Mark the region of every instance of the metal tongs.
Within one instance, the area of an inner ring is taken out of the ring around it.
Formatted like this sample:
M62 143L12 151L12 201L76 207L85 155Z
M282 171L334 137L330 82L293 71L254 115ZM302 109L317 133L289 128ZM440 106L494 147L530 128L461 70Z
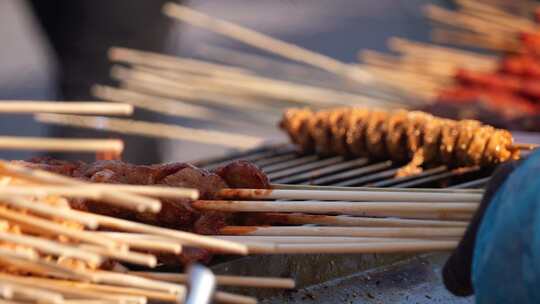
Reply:
M207 268L200 265L196 264L191 266L188 270L189 283L189 290L185 304L211 304L216 285L216 279L213 273Z

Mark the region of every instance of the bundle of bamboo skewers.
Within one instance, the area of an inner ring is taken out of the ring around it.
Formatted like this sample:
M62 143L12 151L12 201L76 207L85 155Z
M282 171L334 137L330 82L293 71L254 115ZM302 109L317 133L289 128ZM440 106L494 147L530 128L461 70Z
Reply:
M158 198L182 198L197 199L197 190L165 187L146 186L106 185L89 184L44 171L32 170L2 161L0 165L0 217L2 224L0 235L1 267L0 276L1 298L18 301L40 302L46 300L56 303L88 301L99 303L145 303L147 299L169 302L182 302L186 293L186 276L149 273L130 273L117 261L149 267L155 267L158 261L154 253L179 254L184 246L208 248L218 252L240 254L248 254L248 246L240 243L132 222L125 220L71 209L68 199L91 199L122 208L127 208L141 212L158 212L161 206ZM218 276L218 284L264 288L291 288L295 285L291 280L267 278ZM215 301L225 303L256 303L253 298L221 292L215 294ZM111 228L118 232L111 233L98 232L96 228ZM124 237L123 233L139 233L137 238Z

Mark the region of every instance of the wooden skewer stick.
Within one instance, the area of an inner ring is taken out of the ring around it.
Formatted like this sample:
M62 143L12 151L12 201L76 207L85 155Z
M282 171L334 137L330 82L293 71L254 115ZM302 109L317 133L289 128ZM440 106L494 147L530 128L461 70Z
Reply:
M120 244L116 241L107 237L95 235L87 231L78 230L31 215L25 214L0 207L0 217L18 224L22 226L23 230L27 227L33 230L37 230L46 233L58 235L64 235L67 237L77 240L109 248L118 248Z
M393 238L371 237L350 237L328 236L249 236L242 235L238 236L214 236L219 238L249 244L258 243L263 244L267 243L280 244L293 244L302 243L315 244L319 243L324 244L347 243L351 244L358 243L405 242L418 241L424 241L427 239L407 238ZM432 239L436 241L436 238Z
M166 55L160 53L150 52L126 48L114 47L110 49L108 54L111 61L129 63L127 64L138 65L153 67L158 69L175 70L180 70L193 73L209 73L214 74L217 72L221 75L251 74L251 71L237 67L219 64L213 62L205 61L189 58Z
M291 289L295 288L295 283L293 279L285 278L257 277L245 276L216 275L217 284L224 286L235 286L261 288L274 288ZM153 279L184 284L188 282L188 276L185 274L150 272L137 271L129 273L136 275Z
M516 143L511 146L511 149L529 150L533 150L539 148L540 146L539 144L534 144L520 143Z
M60 256L77 258L86 261L95 265L100 265L103 260L101 256L97 254L78 249L74 247L65 245L60 243L37 237L0 232L0 240L13 243L31 247L41 252Z
M153 197L166 198L181 198L198 199L199 193L197 189L157 186L135 185L100 184L83 182L83 181L50 172L36 169L32 169L18 165L14 163L9 163L4 161L0 161L0 174L19 178L40 184L77 186L79 188L111 192L125 192ZM13 186L8 186L0 187L0 191L7 189L12 189L12 191L38 191L43 190L47 195L48 191L63 191L63 187L41 186L33 186L29 187ZM24 190L29 188L35 190Z
M153 268L157 265L157 258L153 255L145 254L136 252L126 251L121 251L121 250L105 248L97 246L85 245L80 245L79 248L87 251L96 253L100 255L114 259L131 263L145 266Z
M300 47L271 37L266 35L238 25L206 15L202 13L184 6L173 3L167 3L163 8L163 12L168 16L223 35L260 49L277 54L292 60L305 63L339 75L346 75L349 69L348 65L330 57L310 51Z
M107 86L94 85L91 90L93 95L102 99L117 102L125 102L137 107L167 115L216 121L221 119L219 115L215 112L206 107L198 106L175 100L158 97L131 91L123 89L119 89Z
M191 74L187 75L181 71L159 70L139 66L134 69L130 70L120 67L113 67L112 73L115 78L131 80L135 79L141 81L156 83L171 87L178 87L179 84L199 87L210 88L210 85L218 87L225 94L230 94L231 91L237 92L241 92L248 95L254 95L279 101L285 100L308 105L332 105L341 104L352 105L365 104L393 106L402 105L395 102L332 89L309 85L285 81L266 77L251 75L238 75L234 77L214 76L209 77Z
M121 140L111 139L77 139L55 138L27 137L5 136L0 136L0 149L11 150L26 150L49 151L72 152L109 152L122 153L124 146L123 142Z
M209 144L216 144L232 148L249 149L259 146L265 141L261 138L245 135L241 135L217 131L188 128L174 125L125 119L118 119L95 116L62 115L58 114L39 114L34 117L39 122L70 126L74 126L91 129L104 130L112 131L127 134L133 134L146 136L185 140Z
M78 270L76 270L71 267L67 267L57 263L43 259L31 260L20 258L5 256L0 256L0 264L5 264L13 266L22 271L34 274L45 276L65 278L88 281L86 280L94 280L93 274Z
M179 197L188 197L193 198L199 195L192 190L182 189L168 189L168 190L153 186L148 187L140 186L118 185L99 185L83 182L79 180L48 172L41 170L30 169L16 164L0 161L0 173L4 175L20 178L34 182L46 184L59 185L66 185L82 187L87 186L92 189L97 189L99 195L96 199L130 208L134 208L140 211L158 212L161 208L161 204L159 200L149 198L125 192L126 191L137 192L144 194L149 194L153 193L154 196ZM125 191L118 191L121 189Z
M0 187L0 198L5 197L8 195L33 195L37 196L56 195L60 195L68 197L76 197L96 200L114 204L129 209L133 209L141 212L148 211L156 213L161 209L161 204L158 200L146 197L135 195L129 193L112 191L105 187L91 187L93 186L85 187L86 184L81 184L82 186L78 188L74 188L70 186L36 186L32 187L26 186L14 186ZM9 204L9 198L7 198Z
M14 258L26 260L31 261L35 261L39 258L38 254L34 251L27 251L13 250L5 248L0 248L0 256L4 256L10 258Z
M205 248L218 250L221 252L225 252L244 255L248 254L247 246L233 242L225 241L201 235L182 231L163 228L129 221L107 216L95 214L89 215L93 217L99 222L100 226L113 228L125 231L140 233L145 233L170 238L183 244ZM76 211L84 214L84 212Z
M83 290L108 294L112 294L136 296L145 297L152 300L171 302L177 302L178 300L177 296L173 294L164 292L143 289L137 288L121 287L109 285L102 285L83 282L43 278L37 278L33 277L25 280L30 284L37 282L43 284L43 286L51 285Z
M333 244L329 243L323 244L319 243L311 244L277 244L274 249L270 248L268 252L260 250L254 253L263 254L309 254L332 253L354 253L356 254L363 253L367 254L372 253L394 253L417 252L451 251L457 246L458 241L422 241L400 242L361 243L348 244L340 243Z
M97 232L106 235L112 238L120 241L128 245L130 249L137 249L160 252L166 252L176 254L180 254L182 251L182 245L175 241L175 240L163 238L158 238L153 235L133 234L124 233L108 232Z
M477 193L481 194L484 193L484 189L464 189L442 188L390 188L368 187L351 187L329 186L303 185L274 184L273 184L269 185L272 189L287 190L323 190L346 191L368 191L391 192L395 192L400 193L404 192L417 193L421 192L434 193Z
M274 183L270 185L272 189L291 190L322 190L345 191L368 191L389 192L393 192L402 193L400 192L415 193L423 192L432 193L477 193L481 194L485 191L482 189L464 189L442 188L397 188L363 187L353 187L331 186L302 185L278 184Z
M85 290L81 288L75 288L72 286L68 286L60 284L55 284L52 279L47 279L32 277L24 277L0 273L0 279L11 282L23 285L29 285L35 287L42 288L63 294L67 297L76 298L85 298L89 299L113 301L119 304L125 303L140 304L145 304L146 302L144 298L140 297L104 293L103 291L98 292L91 290Z
M377 227L467 227L469 223L467 221L433 220L404 219L394 218L357 217L340 215L336 216L326 215L297 214L279 213L268 213L263 216L271 223L295 225L314 224L320 225L339 226Z
M482 194L472 193L439 193L417 192L408 192L402 191L398 192L382 191L372 191L368 190L360 191L311 190L286 190L276 189L272 190L256 189L221 189L217 195L223 199L280 199L303 200L336 200L359 201L389 201L404 202L408 201L425 202L478 202L482 199Z
M0 284L3 286L8 286L12 291L13 296L10 299L28 301L40 303L41 302L45 303L60 304L64 303L64 299L61 293L54 292L48 291L48 290L21 285L0 279Z
M230 304L254 304L258 303L256 298L242 295L235 294L227 292L220 291L216 291L214 294L214 300L219 303Z
M133 106L121 103L113 104L102 102L47 102L41 101L37 102L12 100L14 101L0 101L0 113L53 113L76 114L86 114L109 115L131 115L133 112Z
M338 214L356 214L364 212L391 212L395 211L400 212L442 212L449 213L456 212L461 213L474 212L478 207L478 203L454 203L424 202L420 203L412 202L350 202L302 201L238 201L200 200L192 202L192 206L201 210L217 210L227 212L297 212L321 214L327 214L331 213Z
M119 273L115 272L100 270L96 270L91 273L95 275L96 282L109 284L121 286L141 288L145 289L163 291L175 294L181 299L185 296L186 290L185 286L183 285L172 283L159 281L123 273Z
M5 189L0 188L0 203L6 204L12 207L23 208L31 211L38 214L47 216L55 218L62 218L68 220L77 222L82 224L91 229L97 228L98 224L96 220L85 217L82 217L71 212L71 209L67 208L59 208L55 206L51 206L46 203L30 201L24 198L13 196L4 195L1 191Z
M429 228L431 229L422 228L382 227L315 227L293 226L266 227L252 226L228 226L220 229L220 234L225 235L251 235L274 236L282 236L286 235L293 236L339 236L362 237L381 237L404 238L424 238L447 237L461 237L466 228Z

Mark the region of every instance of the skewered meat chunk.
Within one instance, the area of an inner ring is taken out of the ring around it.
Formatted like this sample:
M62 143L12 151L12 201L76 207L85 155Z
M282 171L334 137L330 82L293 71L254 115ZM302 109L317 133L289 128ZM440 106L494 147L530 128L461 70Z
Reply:
M360 109L354 108L350 110L349 124L349 128L347 131L347 143L349 147L349 151L355 156L360 157L366 157L369 155L367 151L366 138L366 134L365 130L367 126L368 118L370 114L369 110L365 109Z
M422 166L445 165L450 167L471 166L492 166L511 159L519 158L519 151L512 148L512 136L508 131L495 129L474 120L468 120L458 121L446 119L442 119L420 111L409 112L402 110L388 112L380 109L371 111L366 109L357 108L339 109L313 112L313 117L289 115L295 110L288 110L280 125L292 138L299 135L291 133L293 129L286 127L293 125L306 125L306 122L292 121L288 119L309 120L313 121L307 127L316 129L302 133L306 136L317 137L310 139L295 139L295 142L307 142L311 140L315 141L319 152L330 153L346 156L350 154L359 157L370 157L374 159L381 159L390 158L399 163L410 162L407 166L398 171L399 176L420 172ZM343 144L342 137L346 133L346 147L340 147L332 149L321 145L328 145L332 143ZM348 120L348 124L344 124L344 120ZM336 141L335 136L341 136Z
M391 158L400 162L406 161L408 157L407 142L407 119L408 111L400 110L393 114L388 120L387 125L386 147Z
M334 153L340 155L349 155L350 153L347 143L347 133L350 117L349 115L350 113L347 108L343 108L332 112L329 117L329 121L331 134L331 147Z
M215 174L186 163L175 163L152 165L134 165L118 161L100 161L92 163L56 161L51 159L41 158L25 162L19 160L15 163L36 169L41 169L92 182L141 185L158 185L174 187L185 187L199 189L200 199L215 199L216 193L222 188L248 188L253 189L270 187L267 177L254 165L244 161L233 162L223 167L217 169ZM189 199L162 199L162 210L158 213L139 213L97 202L86 200L74 200L69 203L74 208L110 216L123 218L160 226L204 234L215 234L229 221L233 220L232 215L226 213L211 211L202 212L192 208ZM181 255L176 257L164 256L169 261L178 261L185 265L195 261L208 261L211 255L208 251L197 248L185 248Z
M513 150L505 148L509 146L513 143L513 139L510 133L506 130L497 129L499 130L495 130L490 138L489 142L485 149L484 153L483 164L496 164L500 163L516 158L519 152L518 150Z
M253 164L247 161L236 161L216 169L214 172L224 180L229 188L235 188L262 189L270 189L270 182L267 176Z
M455 122L450 120L446 120L442 128L441 137L440 156L443 163L451 164L454 160L453 158L454 150L459 134L459 130L458 126Z
M465 165L469 164L468 155L467 157L469 147L476 131L481 125L480 121L472 120L463 120L459 125L459 132L458 130L459 135L455 149L455 156L457 161L461 164Z
M296 144L302 153L306 153L314 151L315 145L314 141L309 132L309 127L308 123L310 118L315 114L309 109L304 108L302 109L288 109L284 115L287 118L282 120L280 127L285 130L286 130L292 142Z
M479 164L482 160L486 146L489 140L493 133L494 128L490 126L483 126L476 129L472 142L469 145L467 152L467 156L466 163L469 165Z
M442 128L444 124L442 120L431 117L428 123L424 127L423 149L424 157L424 161L427 163L434 163L439 161L438 155L440 144Z
M332 137L329 119L331 112L327 111L319 111L309 119L308 126L309 126L310 134L313 139L315 143L315 147L317 152L323 155L328 155L333 152L331 147Z
M407 146L411 157L422 147L423 143L423 134L424 126L432 115L419 111L414 111L408 113L408 121L406 130L407 138Z
M375 111L371 112L366 129L366 141L367 149L371 158L378 159L384 159L388 157L387 152L385 141L386 133L386 121L388 118L388 113L384 111L380 110Z

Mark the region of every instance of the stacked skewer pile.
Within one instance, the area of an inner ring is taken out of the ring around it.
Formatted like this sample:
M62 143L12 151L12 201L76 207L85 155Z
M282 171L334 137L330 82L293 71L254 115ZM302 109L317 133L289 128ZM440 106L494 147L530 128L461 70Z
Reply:
M153 213L160 211L161 203L155 197L196 199L199 193L193 189L147 186L105 185L91 184L39 170L33 170L10 163L1 162L0 167L2 185L0 189L1 200L0 215L2 226L0 237L2 255L1 260L0 285L2 289L0 297L6 300L40 302L46 299L55 303L67 303L91 300L96 303L144 303L148 300L171 302L182 302L186 294L186 276L148 273L128 273L122 262L151 268L156 266L160 255L179 255L187 246L206 248L225 253L248 254L248 247L240 243L133 222L117 218L80 211L69 207L74 199L97 200L114 208ZM218 284L264 288L291 288L295 285L291 280L283 279L239 277L218 277ZM256 303L253 298L221 292L216 292L214 300L224 303ZM137 238L124 237L122 232L139 233ZM113 229L118 232L110 233L99 232L95 229Z
M533 18L534 11L530 10L527 16L513 14L503 5L464 0L459 0L457 12L432 5L425 6L426 16L442 27L433 29L433 41L487 50L504 52L503 57L494 56L452 48L394 38L389 41L389 48L400 56L387 55L369 51L362 51L359 58L365 63L367 70L379 76L381 80L417 96L428 104L422 109L442 116L459 119L474 118L499 127L532 131L538 130L538 119L540 111L538 104L539 91L538 80L538 25Z

